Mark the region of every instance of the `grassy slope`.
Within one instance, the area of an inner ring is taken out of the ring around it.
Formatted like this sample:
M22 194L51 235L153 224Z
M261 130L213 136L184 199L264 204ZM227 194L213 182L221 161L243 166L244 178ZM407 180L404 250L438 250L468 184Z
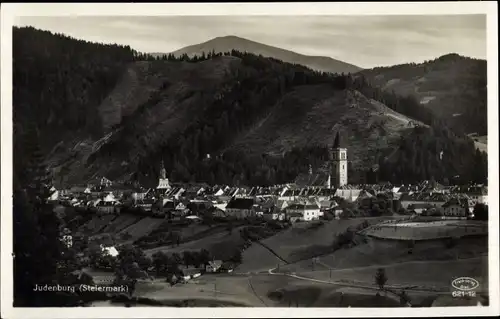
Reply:
M230 258L233 250L242 240L239 231L240 228L234 228L231 233L224 230L218 233L196 240L184 243L178 246L171 247L171 245L163 246L145 250L146 255L151 256L158 251L162 251L169 254L176 252L181 253L187 250L196 250L207 249L215 255L214 257L218 259L223 259Z
M289 262L293 262L297 261L301 258L302 252L317 249L323 251L317 247L329 246L333 243L334 236L345 231L350 227L354 227L360 224L365 220L373 224L378 220L384 219L382 218L361 218L345 220L334 220L324 223L324 225L316 229L307 229L310 224L308 223L297 224L293 227L267 239L262 242L267 245L283 258Z

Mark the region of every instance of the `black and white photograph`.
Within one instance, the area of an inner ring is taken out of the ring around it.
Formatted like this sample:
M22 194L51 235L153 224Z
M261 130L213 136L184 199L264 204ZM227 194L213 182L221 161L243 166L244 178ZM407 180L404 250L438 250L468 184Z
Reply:
M202 4L2 4L2 202L2 318L138 317L356 316L360 317L452 314L456 316L498 315L498 51L496 2L451 2L441 3L318 3L308 8L306 3Z

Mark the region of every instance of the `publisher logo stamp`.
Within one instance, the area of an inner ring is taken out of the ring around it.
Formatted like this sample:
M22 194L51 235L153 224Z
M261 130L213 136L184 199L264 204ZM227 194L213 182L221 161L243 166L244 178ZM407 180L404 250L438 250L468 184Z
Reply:
M453 298L454 297L474 297L476 296L476 292L475 290L479 287L479 283L476 279L469 277L460 277L455 279L454 279L451 284L454 289L455 289L452 293Z

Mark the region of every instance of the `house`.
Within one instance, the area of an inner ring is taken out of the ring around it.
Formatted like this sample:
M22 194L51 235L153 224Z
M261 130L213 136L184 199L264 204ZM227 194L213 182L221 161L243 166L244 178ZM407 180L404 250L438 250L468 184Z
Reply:
M287 220L288 220L292 223L294 223L302 220L303 216L303 214L299 212L292 212L288 213L287 211L286 216Z
M165 196L169 198L173 198L177 200L179 200L179 199L185 191L185 189L181 187L173 187L165 192Z
M253 198L234 198L227 204L226 209L226 215L232 217L236 218L241 219L249 217L254 217L255 213L254 206L255 202Z
M117 213L120 211L120 207L116 204L119 202L111 202L101 201L97 203L95 207L97 208L98 213L105 214L112 214Z
M91 192L91 188L86 186L74 186L70 188L69 192L73 194L90 194Z
M71 234L64 234L61 239L63 243L64 243L66 247L71 248L73 245L73 238Z
M413 204L428 204L435 208L439 208L449 200L450 196L440 193L406 193L401 195L399 199L402 208L408 209L409 206Z
M119 254L118 250L113 246L105 246L101 244L100 247L103 254L104 255L109 255L113 257L117 257Z
M131 196L134 201L138 201L143 200L151 193L152 193L152 189L146 189L138 188L134 188L132 189L131 190Z
M187 220L194 223L198 223L202 221L201 218L195 215L188 215L190 216L185 216L186 220Z
M293 214L293 215L297 214L301 214L301 220L306 221L316 220L319 219L320 215L320 210L319 206L315 203L294 203L290 205L286 208L287 215L288 214Z
M423 212L431 209L435 209L435 207L428 203L413 203L415 204L410 204L407 208L408 210L413 211L417 214L419 215L423 213Z
M488 190L486 186L478 185L480 186L470 186L464 189L461 193L466 195L471 200L471 204L472 208L476 204L483 204L488 205Z
M136 202L135 206L140 208L146 212L151 212L154 204L156 203L156 199L149 199L145 198L147 199L141 200Z
M181 268L179 271L180 275L180 279L186 282L187 281L191 279L197 278L197 277L201 276L202 272L202 270L198 268Z
M334 196L339 197L351 202L355 202L358 198L363 190L359 189L355 189L348 186L343 186L342 188L338 188L335 193Z
M205 269L207 273L211 273L218 272L222 265L223 264L221 260L212 260L214 261L209 261L207 265L206 264L206 269Z
M88 271L83 269L81 270L76 270L71 273L76 276L77 276L78 280L83 281L85 281L89 283L91 282L96 285L105 286L111 285L113 284L115 280L115 276L114 272L92 271Z
M262 215L264 219L269 221L272 220L277 220L282 221L286 219L286 214L283 212L279 212L276 210L275 211L267 212L266 212Z
M228 204L228 202L221 199L220 200L214 201L212 202L213 206L220 210L225 211Z
M220 269L220 273L221 272L231 273L234 269L235 267L233 263L229 262L225 262L221 265Z
M53 186L52 186L49 191L50 191L50 194L48 198L46 198L50 201L57 201L59 198L59 191Z
M115 202L117 200L114 195L113 193L108 193L108 194L104 196L103 201L106 202Z
M230 197L234 197L239 194L240 190L238 187L234 187L230 188L230 189L226 191L226 194Z
M344 209L342 207L338 206L334 207L331 211L331 212L335 218L336 219L340 219L340 218L344 212Z
M468 216L469 214L469 205L468 201L460 198L452 198L442 206L443 210L444 216L449 217L461 217L463 218Z

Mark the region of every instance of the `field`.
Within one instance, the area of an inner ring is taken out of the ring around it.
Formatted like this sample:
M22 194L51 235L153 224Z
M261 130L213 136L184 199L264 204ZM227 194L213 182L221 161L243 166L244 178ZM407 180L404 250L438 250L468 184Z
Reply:
M478 291L482 292L487 291L488 284L487 273L488 257L481 257L458 260L438 261L417 261L394 264L384 266L385 271L388 278L386 285L390 287L399 288L403 287L436 291L451 292L451 281L456 278L461 277L471 277L479 281L480 285ZM343 281L341 282L373 285L375 288L374 276L380 265L373 265L373 266L336 270L322 270L306 272L300 272L301 276L322 280Z
M213 254L216 259L223 259L230 258L235 251L236 247L243 242L239 232L239 228L234 228L231 233L225 230L220 230L222 231L200 239L183 243L178 246L167 245L145 250L146 255L151 256L158 251L162 251L168 254L177 253L181 253L186 250L197 251L203 249L207 249Z
M355 306L360 307L379 306L395 306L399 304L396 299L382 296L376 299L374 290L359 289L347 291L345 287L334 285L298 279L286 276L272 275L240 276L235 275L204 275L185 284L180 284L172 287L168 284L159 280L138 282L134 296L167 302L191 301L189 306L196 307L205 306L209 303L220 306L231 304L235 306L268 307L342 307ZM344 293L342 298L340 292Z
M161 225L164 221L164 219L154 218L150 217L146 217L119 232L122 233L127 233L131 235L135 239L142 237L148 234Z
M426 240L439 238L456 237L460 237L474 235L487 235L487 224L475 221L453 220L448 220L446 221L422 222L411 222L391 223L375 225L365 229L362 233L369 236L380 238L402 240Z
M234 271L244 273L248 272L266 272L270 269L280 266L285 265L285 263L267 249L257 243L253 243L250 247L243 252L243 262Z
M136 222L140 219L140 217L128 214L122 214L115 219L110 223L103 229L102 228L101 232L108 233L115 233L119 232L127 227L128 227Z
M88 222L82 226L81 225L80 230L94 234L99 232L104 228L111 222L116 218L116 215L111 214L109 215L99 216L95 216Z
M339 220L325 221L323 225L316 228L311 227L312 223L296 223L293 227L275 235L262 241L264 244L272 249L281 257L288 262L291 263L304 259L314 257L316 250L318 254L325 253L325 249L332 245L334 236L345 231L350 227L355 227L366 221L371 224L378 223L388 217L381 217L379 218L360 218L344 220Z

